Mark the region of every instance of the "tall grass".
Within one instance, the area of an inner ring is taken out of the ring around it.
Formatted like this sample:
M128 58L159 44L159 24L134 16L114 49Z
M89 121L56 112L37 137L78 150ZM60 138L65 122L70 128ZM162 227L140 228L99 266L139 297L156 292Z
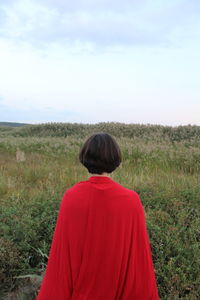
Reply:
M112 175L113 179L123 185L138 192L145 208L147 224L158 286L161 299L198 299L200 295L199 282L200 257L199 244L200 161L200 140L197 135L187 138L181 138L177 141L166 138L162 139L156 130L154 138L152 128L147 126L147 131L133 136L123 135L115 135L122 150L123 158L122 164ZM16 137L12 131L6 135L2 134L0 140L0 214L1 218L0 239L0 279L2 296L20 285L24 278L15 278L34 274L39 275L43 273L46 264L59 207L64 191L77 182L88 178L88 174L78 161L78 152L85 139L92 131L82 137L75 133L69 136L63 137L44 135L46 128L41 126L43 133L29 136L20 133L30 129L20 128ZM17 151L22 153L23 159L17 159ZM126 131L131 132L130 128L125 126ZM110 124L100 124L106 127ZM194 132L200 132L198 128ZM148 138L149 133L152 137Z

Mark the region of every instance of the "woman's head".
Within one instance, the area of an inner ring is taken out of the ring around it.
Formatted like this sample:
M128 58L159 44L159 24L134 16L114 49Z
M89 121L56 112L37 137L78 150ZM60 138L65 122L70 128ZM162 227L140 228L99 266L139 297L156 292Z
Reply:
M89 137L84 144L79 154L79 159L82 164L87 168L89 173L94 174L111 173L120 165L121 161L121 152L119 147L117 143L114 138L110 135L106 133L96 133Z

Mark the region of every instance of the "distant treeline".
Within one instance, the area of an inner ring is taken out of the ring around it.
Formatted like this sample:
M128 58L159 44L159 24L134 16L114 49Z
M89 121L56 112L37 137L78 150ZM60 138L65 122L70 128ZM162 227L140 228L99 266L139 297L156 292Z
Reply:
M106 132L111 134L116 137L141 138L147 140L163 141L164 140L173 142L186 141L200 142L200 126L192 125L172 127L172 126L153 125L129 124L114 122L101 122L103 123L91 124L67 123L50 123L35 125L28 125L16 128L12 128L0 127L0 135L9 135L23 137L65 137L70 136L85 137L91 134L98 132Z
M20 127L25 125L29 125L27 123L23 123L9 122L0 122L0 126L2 126L6 127L4 126L9 127Z

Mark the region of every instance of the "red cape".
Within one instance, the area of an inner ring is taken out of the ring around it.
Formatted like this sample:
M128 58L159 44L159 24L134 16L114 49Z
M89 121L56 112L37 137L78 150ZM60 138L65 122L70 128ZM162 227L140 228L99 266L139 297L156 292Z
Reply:
M155 300L159 299L153 265L151 251L146 225L144 210L139 197L137 193L132 190L125 188L110 178L105 176L91 176L88 180L79 182L65 192L60 208L54 233L47 266L44 278L38 295L36 300Z

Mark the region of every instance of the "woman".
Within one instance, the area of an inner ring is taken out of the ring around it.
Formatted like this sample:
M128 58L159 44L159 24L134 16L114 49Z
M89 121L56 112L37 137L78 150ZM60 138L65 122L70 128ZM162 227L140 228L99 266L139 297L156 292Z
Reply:
M88 138L81 150L79 156L80 161L87 169L89 173L89 179L76 184L66 191L61 203L50 252L45 275L38 295L37 300L154 300L159 300L149 241L145 220L144 210L139 197L135 191L125 188L113 180L109 175L121 164L121 152L114 138L107 133L97 133Z

